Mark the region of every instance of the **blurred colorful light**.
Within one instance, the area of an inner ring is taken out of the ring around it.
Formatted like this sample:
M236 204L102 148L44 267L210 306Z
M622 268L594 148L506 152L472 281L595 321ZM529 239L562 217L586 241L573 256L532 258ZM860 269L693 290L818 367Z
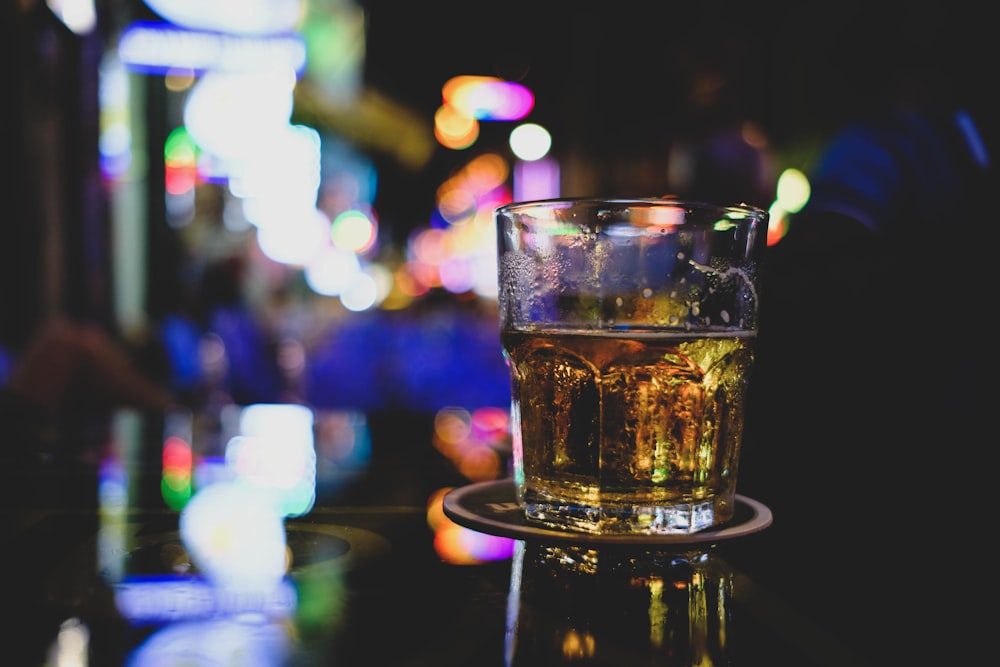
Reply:
M370 217L360 210L352 209L338 214L331 223L330 235L334 246L358 254L362 254L374 246L377 236L377 227L375 223Z
M496 77L464 75L449 79L441 89L444 102L468 118L495 121L510 121L522 119L529 114L534 105L534 96L527 88L519 84L505 81Z
M474 118L466 115L449 105L443 105L434 113L434 136L442 146L454 150L461 150L469 147L475 143L479 136L479 122Z

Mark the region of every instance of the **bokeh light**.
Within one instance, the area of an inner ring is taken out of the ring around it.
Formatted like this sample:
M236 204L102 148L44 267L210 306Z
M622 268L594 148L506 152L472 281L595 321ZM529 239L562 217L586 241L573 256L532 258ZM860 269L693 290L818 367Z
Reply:
M181 437L174 435L166 437L163 444L161 492L164 500L169 507L176 510L182 509L190 499L193 492L193 476L194 464L191 444Z
M284 524L270 497L241 482L232 481L216 483L198 491L181 512L179 530L193 563L209 582L221 588L244 592L273 590L277 587L285 574L287 562Z
M434 135L438 142L444 147L455 150L462 150L468 148L474 144L480 135L479 121L474 118L463 114L453 107L448 105L442 105L434 114Z
M351 251L332 246L322 249L310 259L304 270L304 278L309 287L318 294L329 296L337 296L354 281L361 270L361 264L356 254Z
M286 209L282 224L273 224L256 229L257 243L264 255L276 262L304 267L310 264L329 243L329 221L323 213L313 208Z
M209 72L203 75L188 95L183 113L184 123L193 138L202 149L228 160L242 160L252 158L263 140L271 133L277 132L288 126L293 106L292 92L296 81L294 72L266 70L249 72Z
M801 210L808 201L811 194L811 188L807 177L802 171L792 168L787 168L779 176L776 187L776 193L777 203L786 211L790 213L796 213Z
M379 283L371 273L363 270L355 275L354 279L341 291L340 299L345 308L351 311L358 312L368 310L376 305L380 296Z
M512 130L509 139L509 144L514 154L521 160L530 161L541 159L547 155L551 147L552 141L550 133L543 126L533 123L526 123L518 126Z
M469 118L497 121L512 121L522 119L530 113L534 105L534 97L528 89L519 84L505 81L496 77L463 75L450 78L442 88L442 97L445 104L452 107L459 113Z
M204 2L200 0L144 0L145 4L160 16L177 25L189 28L233 34L264 35L286 32L296 27L302 16L302 0L244 0L238 3L220 2Z
M165 187L168 195L180 195L193 189L198 183L197 165L198 161L198 147L183 126L175 129L168 135L164 145L165 173Z
M242 407L239 418L239 434L227 442L225 454L227 467L232 471L233 478L244 482L259 492L262 497L270 497L281 516L301 516L311 509L315 500L316 460L313 431L313 413L309 407L291 404L256 404Z
M79 35L86 35L93 31L97 24L97 12L94 0L46 0L46 5L63 24L73 32Z
M377 226L371 218L360 210L352 209L338 214L331 223L331 239L335 247L361 254L372 248L375 244L377 236Z
M433 492L428 498L426 515L428 524L434 535L433 543L435 551L442 561L455 565L474 565L494 561L508 559L513 555L516 541L510 538L491 535L468 529L456 523L446 516L443 510L443 499L453 487L443 487Z

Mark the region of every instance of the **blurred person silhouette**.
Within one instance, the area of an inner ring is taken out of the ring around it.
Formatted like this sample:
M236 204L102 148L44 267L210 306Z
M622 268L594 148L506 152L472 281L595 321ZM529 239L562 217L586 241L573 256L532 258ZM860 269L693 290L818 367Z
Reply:
M196 409L212 402L241 404L281 402L284 385L278 361L278 342L247 298L245 288L246 258L237 252L211 259L196 271L197 275L180 285L171 296L175 301L154 315L158 332L157 343L165 360L165 380L184 404Z
M859 49L857 69L867 71L869 89L861 109L834 132L810 174L812 194L804 209L790 219L787 235L769 249L764 270L757 408L760 443L747 458L749 462L765 460L753 473L776 472L766 490L777 493L791 481L775 463L783 461L794 470L830 467L831 478L875 475L879 462L895 471L879 485L932 469L951 442L976 427L975 407L987 379L987 362L964 338L983 322L990 295L989 263L992 197L998 192L996 123L1000 109L981 85L982 62L960 48L942 58L940 45L902 48L894 42L878 48L899 50L900 56L887 62L861 59L872 52ZM803 447L796 452L774 449L775 462L767 458L773 441ZM917 443L928 445L922 456L914 454ZM811 513L813 509L800 505L792 508Z
M985 328L994 278L990 276L992 197L1000 191L996 166L998 108L980 82L984 61L972 51L930 39L921 47L887 40L888 31L873 38L880 49L895 50L896 57L883 61L857 45L854 53L866 93L831 138L810 172L812 196L801 212L791 218L787 235L769 249L764 264L758 355L752 383L740 483L741 492L769 503L774 512L773 536L797 551L796 559L761 554L764 567L781 567L781 578L797 588L805 581L830 617L850 618L860 637L868 633L873 657L884 651L898 665L908 650L923 664L940 649L943 665L960 663L948 628L919 626L936 621L944 604L964 626L959 588L936 582L936 560L927 549L929 540L963 535L984 520L982 489L990 484L982 447L997 439L988 418L988 391L994 373ZM840 599L841 581L868 577L884 606ZM895 616L904 632L898 642L883 620ZM915 610L936 605L938 612L915 616ZM930 638L946 638L939 647Z
M202 293L203 305L196 321L203 331L218 336L224 356L222 383L234 403L243 405L255 403L271 403L280 401L283 384L278 364L277 343L263 325L261 319L248 302L245 293L246 258L240 254L233 254L211 262L206 266L202 280Z
M4 461L14 466L59 465L72 463L82 455L89 442L90 429L114 409L125 408L161 415L174 404L173 396L137 358L137 352L96 324L58 317L41 325L21 354L13 354L13 365L6 382L0 389L0 423L9 444L3 454Z

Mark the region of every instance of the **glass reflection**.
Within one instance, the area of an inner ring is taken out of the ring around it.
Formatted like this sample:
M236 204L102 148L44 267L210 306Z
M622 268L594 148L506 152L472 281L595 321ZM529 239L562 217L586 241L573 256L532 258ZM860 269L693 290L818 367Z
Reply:
M728 665L726 639L729 631L734 572L709 546L684 550L639 551L618 547L557 546L517 540L512 563L505 646L507 666L544 664L605 665L615 664L696 665Z

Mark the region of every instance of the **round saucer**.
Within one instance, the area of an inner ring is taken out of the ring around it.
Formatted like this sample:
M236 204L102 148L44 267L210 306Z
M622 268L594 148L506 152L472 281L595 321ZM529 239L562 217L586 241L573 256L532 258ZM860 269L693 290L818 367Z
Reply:
M530 523L516 500L513 482L508 478L499 480L475 483L454 489L446 494L443 500L443 509L446 516L459 525L487 534L523 540L534 540L580 544L633 545L656 545L679 546L728 540L753 534L762 531L773 523L771 510L760 502L741 495L736 496L735 518L723 525L691 534L594 534L541 527Z

